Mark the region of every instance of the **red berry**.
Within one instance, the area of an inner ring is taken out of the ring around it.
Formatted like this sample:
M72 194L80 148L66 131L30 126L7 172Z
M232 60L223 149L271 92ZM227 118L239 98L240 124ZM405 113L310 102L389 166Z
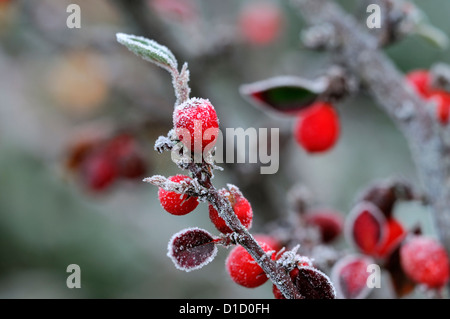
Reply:
M329 210L319 210L317 211L312 211L308 212L305 216L305 221L307 225L312 225L318 227L320 231L323 243L329 243L341 234L343 229L344 221L343 216L339 213L335 211Z
M84 182L90 190L95 191L100 191L104 190L112 184L117 177L118 173L114 162L107 155L107 153L101 152L95 152L87 157L82 163L81 174Z
M263 242L270 246L274 251L278 251L282 249L282 247L279 241L275 238L269 235L263 234L254 234L253 236L255 240L259 242Z
M244 7L240 13L239 20L240 31L241 33L249 43L257 45L266 45L274 41L280 34L283 23L283 16L279 7L273 4L267 2L265 3L258 3L254 2Z
M171 191L167 191L161 188L160 187L158 194L159 200L163 208L168 212L174 215L184 215L189 213L193 211L197 207L199 203L196 197L189 197L185 194L181 194ZM169 176L169 180L173 182L179 183L183 181L188 183L192 180L190 177L182 175L178 175L170 177Z
M336 287L336 289L340 297L347 299L361 299L367 297L371 290L367 285L367 280L369 276L368 265L375 263L371 258L363 255L349 255L339 260L333 267L331 273L331 278Z
M273 294L275 299L286 299L284 296L275 284L273 284L272 291ZM291 280L294 281L299 272L299 269L296 267L289 273ZM311 266L309 265L304 265L307 266Z
M132 152L133 152L136 147L136 142L133 136L128 134L120 134L113 137L107 142L105 147L110 156L115 158L120 157L126 156Z
M272 287L272 292L274 296L275 299L286 299L282 293L281 292L276 285L273 284Z
M120 176L124 178L131 179L137 179L141 178L146 174L147 170L147 165L144 159L140 153L134 152L125 157L121 158L118 164Z
M251 206L247 199L241 195L236 193L231 193L227 190L223 189L219 191L222 195L227 197L230 202L233 209L236 215L244 227L250 229L252 222L253 214ZM218 211L209 203L209 215L211 220L217 229L224 234L231 233L232 231L227 225L224 219L220 218Z
M450 93L442 91L436 91L431 94L430 99L435 100L437 103L437 107L436 112L437 118L442 125L444 125L448 124L450 115Z
M431 90L430 88L431 80L430 72L427 70L415 70L410 72L406 75L406 79L411 86L415 89L418 94L425 98L429 98Z
M101 140L97 137L91 136L83 137L79 138L72 142L68 149L67 160L66 158L65 167L69 172L73 172L78 171L87 157L101 144Z
M414 281L425 285L431 288L440 288L447 284L449 277L449 262L447 254L444 247L435 239L423 236L414 236L403 243L400 249L400 259L401 265L405 273Z
M318 102L303 110L299 114L294 130L294 135L297 142L302 147L308 152L313 153L326 151L332 148L337 141L340 133L340 127L338 115L331 104L322 102Z
M177 106L173 114L173 122L176 136L192 153L200 153L212 149L217 139L219 125L217 115L213 106L208 100L196 98L193 98Z
M259 286L265 283L268 279L262 268L258 265L251 255L241 246L235 246L230 252L226 260L226 269L232 280L236 283L242 286L249 288L254 288ZM270 246L263 242L258 242L262 249L266 252L273 250ZM274 258L274 254L272 254L272 259Z
M138 144L133 136L128 134L121 134L111 139L106 145L106 149L110 156L116 163L120 176L125 178L132 179L143 177L147 170L147 166L139 148Z
M449 121L450 117L450 93L440 90L433 89L431 86L431 76L429 71L425 70L417 70L411 72L407 74L406 78L409 83L413 86L417 93L421 95L424 99L433 99L437 101L437 107L436 114L437 118L442 125L446 125Z

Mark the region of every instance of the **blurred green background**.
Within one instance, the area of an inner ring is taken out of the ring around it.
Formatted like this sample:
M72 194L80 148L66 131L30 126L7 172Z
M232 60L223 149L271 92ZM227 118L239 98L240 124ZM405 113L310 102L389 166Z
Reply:
M167 176L180 173L167 154L158 155L153 149L154 141L170 129L174 98L170 78L165 71L138 58L116 42L116 32L132 33L155 39L173 49L180 62L188 60L191 72L192 95L209 98L216 108L222 127L283 127L289 132L295 119L287 117L274 118L251 106L238 93L239 85L278 75L316 76L325 71L330 62L328 54L307 51L300 46L299 33L304 25L287 1L279 1L283 16L282 34L272 43L262 46L233 41L240 9L249 1L193 0L194 15L157 9L150 1L136 1L142 7L123 1L0 0L0 298L272 298L270 282L256 289L240 288L228 278L223 264L228 251L221 247L215 260L200 270L187 273L177 270L166 255L167 243L172 234L184 228L197 226L217 234L208 217L206 204L202 204L192 213L185 216L173 216L162 210L157 198L157 188L139 181L118 182L102 194L92 194L63 168L69 142L82 129L110 130L120 126L136 128L143 118L151 123L141 140L149 168L148 175L159 174ZM419 184L405 139L368 96L359 95L337 105L342 123L342 134L335 148L324 155L307 155L287 133L286 145L280 155L280 171L274 175L254 175L254 169L244 164L226 165L224 171L216 171L215 183L218 188L234 182L251 201L255 215L252 233L263 232L265 223L287 215L286 192L297 182L309 187L320 203L347 213L358 191L375 180L399 175ZM450 62L449 51L436 49L421 39L412 36L388 48L386 52L402 72L429 67L436 61ZM415 2L428 16L432 24L450 34L448 15L450 8L449 0L431 0ZM435 234L427 210L413 203L400 206L396 214L409 227L420 221L425 233ZM66 28L67 7L71 2L81 6L81 29ZM82 289L68 289L66 266L77 263L81 268ZM359 12L358 1L339 1L350 11ZM345 239L336 244L346 246Z

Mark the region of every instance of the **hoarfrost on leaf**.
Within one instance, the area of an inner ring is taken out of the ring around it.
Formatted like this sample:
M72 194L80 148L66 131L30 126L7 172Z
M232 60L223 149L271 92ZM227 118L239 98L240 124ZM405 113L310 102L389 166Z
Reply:
M211 234L204 230L196 227L185 229L173 235L169 242L167 255L178 269L183 270L187 272L201 268L213 260L217 253L217 248L214 239Z
M162 45L153 40L148 39L144 37L132 35L121 33L117 33L116 36L118 42L125 46L131 51L142 58L146 60L156 64L161 67L167 70L171 73L176 73L177 71L178 64L176 59L172 52L165 46Z

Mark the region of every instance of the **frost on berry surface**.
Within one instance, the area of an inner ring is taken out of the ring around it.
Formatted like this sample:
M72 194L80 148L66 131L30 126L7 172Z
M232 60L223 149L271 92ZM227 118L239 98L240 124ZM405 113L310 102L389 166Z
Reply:
M449 260L445 249L438 241L433 238L424 236L414 236L405 240L400 249L400 261L403 269L407 276L416 282L423 284L431 288L440 288L449 282Z
M331 271L331 277L332 281L335 285L338 297L346 299L362 299L367 297L371 290L367 285L367 280L369 276L367 269L368 265L375 263L370 257L354 254L356 255L349 255L339 260L333 267Z
M174 215L184 215L189 213L197 207L199 203L197 197L193 197L186 194L188 188L192 180L190 177L183 175L176 175L163 180L165 181L164 188L159 188L158 195L161 206L168 212Z
M253 215L252 207L247 199L243 197L241 192L233 186L230 191L223 189L219 190L219 195L226 197L229 201L234 212L241 223L246 229L250 229L252 225ZM214 205L209 204L209 216L212 222L219 231L225 234L233 232L228 226L223 218L219 216L219 212L212 206Z
M238 284L245 287L250 288L254 288L259 286L265 283L268 279L268 278L264 271L247 251L244 247L240 246L235 246L230 252L225 262L227 271L233 281ZM270 252L272 249L270 246L263 242L259 242L262 249L266 252ZM262 258L267 258L265 254Z
M200 153L198 152L208 151L212 149L218 137L219 129L219 121L214 107L208 99L198 98L191 98L176 106L173 115L173 122L176 138L182 142L191 152Z
M215 244L213 236L205 230L195 227L186 229L185 229L173 235L168 244L168 255L178 269L183 270L187 272L201 268L213 260L217 253L217 248Z

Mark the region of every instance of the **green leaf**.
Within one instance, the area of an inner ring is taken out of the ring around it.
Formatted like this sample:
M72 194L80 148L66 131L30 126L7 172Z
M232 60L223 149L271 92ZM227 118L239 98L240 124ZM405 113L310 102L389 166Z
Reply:
M281 76L249 84L242 85L239 92L254 105L279 114L291 115L309 106L318 100L319 96L325 91L326 85L322 80L312 81L297 77L289 76Z
M418 24L415 29L415 34L416 34L426 40L430 43L436 47L440 49L445 49L447 48L449 44L449 40L447 35L441 30L429 24L423 23L422 24Z
M167 47L160 44L153 40L148 39L140 36L130 35L122 33L117 33L116 35L117 41L142 58L146 60L156 64L163 68L167 69L169 72L173 72L177 70L178 63L175 57L171 51Z

